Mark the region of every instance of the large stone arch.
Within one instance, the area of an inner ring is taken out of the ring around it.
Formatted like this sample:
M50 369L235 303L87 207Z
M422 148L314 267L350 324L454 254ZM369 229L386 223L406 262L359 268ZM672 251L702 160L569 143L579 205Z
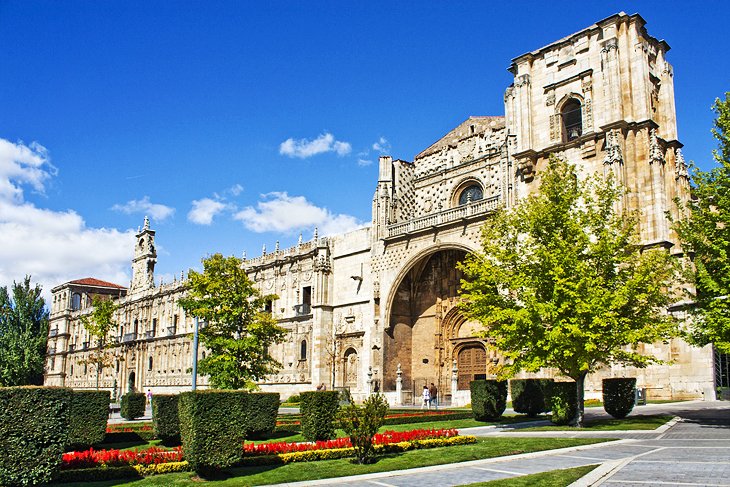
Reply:
M441 391L450 390L450 377L452 366L454 345L447 333L459 333L467 322L457 309L461 273L456 267L456 263L464 259L473 250L462 244L442 244L419 251L402 267L387 294L383 316L385 320L383 336L383 386L385 391L394 391L397 366L401 366L404 391L413 391L430 382L436 383ZM474 336L458 336L455 338L476 340Z

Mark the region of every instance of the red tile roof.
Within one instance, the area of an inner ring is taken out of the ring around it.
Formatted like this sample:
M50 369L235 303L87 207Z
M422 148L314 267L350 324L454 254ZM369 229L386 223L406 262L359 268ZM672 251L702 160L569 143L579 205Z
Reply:
M113 288L122 289L126 289L125 287L120 285L105 281L94 278L86 278L70 281L71 284L87 285L92 286Z

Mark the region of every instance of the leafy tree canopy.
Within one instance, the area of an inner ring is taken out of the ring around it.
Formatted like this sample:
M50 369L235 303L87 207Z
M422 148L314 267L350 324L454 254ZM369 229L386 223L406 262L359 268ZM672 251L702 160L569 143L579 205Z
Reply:
M694 267L689 276L696 289L693 327L690 334L690 340L697 345L712 343L726 353L730 353L730 93L726 93L724 101L717 99L713 107L717 116L712 132L720 146L713 154L718 165L706 172L693 167L693 199L684 207L687 217L674 224L683 246L694 258Z
M639 344L665 340L677 334L676 322L665 312L672 299L668 292L676 268L668 252L661 250L639 250L635 216L615 211L623 191L609 178L579 178L573 166L552 156L542 176L538 193L527 197L512 209L499 211L483 228L481 252L468 256L462 267L465 273L462 289L466 314L486 325L485 335L507 360L500 375L508 376L520 370L535 372L544 367L553 367L577 382L579 404L573 424L582 424L584 377L602 364L617 363L643 367L657 359L638 352Z
M26 276L22 283L14 282L11 289L12 298L6 286L0 287L0 345L0 386L41 385L43 381L45 355L49 328L48 315L40 285L31 286L31 276Z
M204 271L200 273L190 270L189 275L189 289L186 297L178 302L189 313L205 321L206 325L200 329L200 340L210 353L198 363L200 374L208 375L212 386L223 389L256 389L256 381L278 370L281 365L271 357L268 350L270 345L281 342L286 331L277 325L270 313L264 312L266 302L277 296L263 296L256 288L243 269L242 259L215 254L203 260Z
M94 365L96 369L96 388L99 389L101 373L104 368L111 366L115 354L107 350L115 345L105 343L109 333L116 324L113 318L119 306L110 299L104 299L98 295L93 297L92 303L93 309L91 313L81 317L82 324L91 337L96 338L96 350L90 353L87 359L78 361L80 363Z

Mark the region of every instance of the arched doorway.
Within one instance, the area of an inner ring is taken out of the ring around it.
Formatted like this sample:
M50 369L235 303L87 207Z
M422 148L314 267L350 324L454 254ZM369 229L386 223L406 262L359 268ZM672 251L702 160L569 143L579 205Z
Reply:
M135 380L136 380L134 371L129 372L127 387L127 392L135 392L136 389L135 384Z
M457 389L462 390L469 390L471 381L487 378L487 355L484 345L480 343L468 343L458 349L457 357L458 377Z
M415 393L416 382L419 386L433 382L444 392L450 383L452 348L450 337L445 333L443 319L445 314L457 304L462 273L456 267L466 256L466 250L455 248L436 250L415 261L402 275L391 294L388 305L388 322L383 339L383 388L386 392L395 390L396 369L401 364L403 391Z

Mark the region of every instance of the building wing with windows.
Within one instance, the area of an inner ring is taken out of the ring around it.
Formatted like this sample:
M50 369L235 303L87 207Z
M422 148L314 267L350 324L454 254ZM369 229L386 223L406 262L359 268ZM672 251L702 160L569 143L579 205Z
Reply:
M410 161L381 157L372 208L372 225L347 234L300 241L294 247L265 252L243 264L262 292L280 296L266 307L289 332L285 341L269 350L283 368L262 382L261 388L289 395L321 385L348 388L356 398L378 389L396 403L413 401L424 384L436 383L444 400L467 403L470 380L489 376L502 357L487 347L478 324L468 321L458 309L460 275L455 264L479 247L480 229L498 206L513 206L536 189L550 153L560 156L581 168L581 175L599 174L616 179L628 190L619 205L640 212L640 238L645 246L663 246L681 258L681 250L666 215L674 210L672 200L689 198L689 182L676 127L672 67L667 61L668 44L649 35L641 16L619 13L540 49L516 57L509 68L515 80L504 92L505 116L470 117ZM95 375L76 366L83 355L84 335L78 319L90 293L112 294L119 301L118 362L104 372L103 385L120 391L132 388L157 392L182 390L190 386L192 320L176 303L185 290L185 280L154 286L154 232L147 221L137 237L132 283L128 290L76 281L54 288L49 347L47 384L92 388ZM587 378L587 395L598 394L602 377L636 375L640 387L650 387L655 398L694 398L714 396L712 347L694 348L677 338L668 344L645 345L645 349L668 363L643 369L607 368Z

